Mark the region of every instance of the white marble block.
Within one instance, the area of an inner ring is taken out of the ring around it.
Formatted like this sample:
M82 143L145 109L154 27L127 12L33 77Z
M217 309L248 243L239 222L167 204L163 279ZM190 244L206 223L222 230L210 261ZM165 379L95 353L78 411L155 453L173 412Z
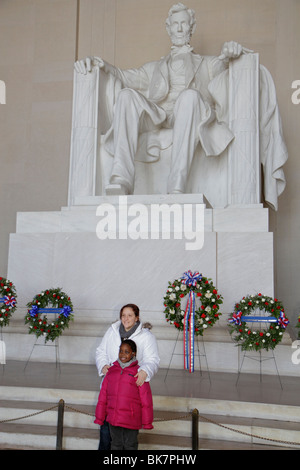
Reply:
M151 234L145 239L120 238L99 240L96 233L99 217L96 212L101 204L111 204L119 213L119 197L81 198L81 205L64 208L59 212L19 213L17 220L17 233L10 235L8 278L16 285L18 296L18 308L6 334L7 357L27 361L36 337L28 334L24 321L27 303L38 293L47 288L60 287L70 296L74 305L75 319L60 339L60 361L65 362L93 363L95 350L109 324L118 318L120 307L129 301L138 304L141 311L141 320L152 323L161 356L161 367L168 367L178 331L165 322L163 298L169 282L179 277L187 270L198 271L211 279L225 300L220 310L223 315L214 327L205 333L204 337L210 370L236 371L238 366L238 352L228 332L227 319L235 304L242 296L259 292L273 296L273 234L268 232L268 211L259 205L229 207L225 209L212 209L204 205L205 199L201 195L129 196L126 202L128 213L134 204L140 203L150 212L151 204L178 204L182 209L185 204L202 205L204 209L204 246L198 250L186 250L186 238L176 239L171 232L169 239L151 239ZM33 354L32 360L56 360L52 348L47 348L47 352ZM182 368L184 358L179 355L173 358L171 367ZM182 338L179 338L178 349L182 351Z

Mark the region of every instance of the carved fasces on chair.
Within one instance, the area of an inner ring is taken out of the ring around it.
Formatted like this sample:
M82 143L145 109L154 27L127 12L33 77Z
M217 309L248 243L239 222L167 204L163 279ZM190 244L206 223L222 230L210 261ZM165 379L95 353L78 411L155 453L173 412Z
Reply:
M95 67L90 74L80 74L74 71L73 98L72 130L71 135L70 167L69 178L69 187L68 204L73 206L76 197L85 196L95 196L95 194L97 150L98 126L99 69Z
M101 144L101 135L105 134L110 127L113 115L113 107L117 94L121 87L120 82L116 79L95 66L90 73L84 74L74 71L72 124L71 139L68 206L74 205L77 198L97 195L98 186L101 188L101 181L97 186L97 180L102 178L99 162L99 148Z
M249 54L242 54L238 60L230 61L229 68L229 94L228 125L236 137L229 147L228 152L228 204L256 204L260 203L260 166L259 143L259 56L256 52Z

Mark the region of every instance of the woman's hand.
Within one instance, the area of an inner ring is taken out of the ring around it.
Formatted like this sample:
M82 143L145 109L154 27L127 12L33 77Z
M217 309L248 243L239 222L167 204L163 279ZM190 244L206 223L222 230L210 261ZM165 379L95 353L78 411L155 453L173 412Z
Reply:
M105 376L106 374L107 373L109 368L110 368L110 365L106 365L102 368L102 372Z
M134 376L137 377L136 385L137 384L139 386L143 385L147 377L147 373L145 371L141 370Z

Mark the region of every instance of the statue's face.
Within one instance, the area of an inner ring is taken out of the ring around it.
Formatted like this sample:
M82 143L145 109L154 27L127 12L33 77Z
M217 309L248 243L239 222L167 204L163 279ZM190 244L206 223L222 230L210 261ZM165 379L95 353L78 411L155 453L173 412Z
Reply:
M187 11L181 11L179 12L173 13L170 19L170 25L169 32L172 43L177 46L182 46L187 44L190 42L191 34L190 16Z

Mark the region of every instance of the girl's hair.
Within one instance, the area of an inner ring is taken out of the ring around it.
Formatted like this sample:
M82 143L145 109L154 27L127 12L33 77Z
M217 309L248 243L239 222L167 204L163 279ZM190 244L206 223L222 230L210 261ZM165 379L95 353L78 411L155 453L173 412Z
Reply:
M123 310L125 309L123 308L131 308L133 311L136 317L139 317L139 307L137 305L133 304L127 304L123 306L120 311L120 318L121 320Z
M132 350L133 353L136 353L137 349L136 344L133 340L127 339L123 339L121 345L124 344L125 344L129 345Z

